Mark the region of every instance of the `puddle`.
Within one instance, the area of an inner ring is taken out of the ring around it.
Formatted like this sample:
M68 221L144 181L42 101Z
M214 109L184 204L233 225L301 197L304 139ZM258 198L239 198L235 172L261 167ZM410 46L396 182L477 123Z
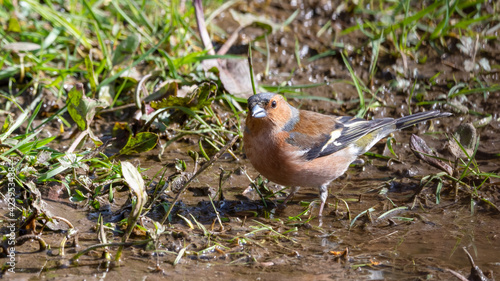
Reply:
M78 251L100 243L97 238L96 227L99 214L110 227L106 230L108 242L121 242L121 235L116 224L127 217L131 209L128 189L117 190L111 204L104 195L98 211L79 203L71 203L65 191L53 184L42 187L42 197L49 205L51 214L69 219L78 231L79 249L67 243L65 256L59 256L60 244L67 231L43 229L43 237L51 249L39 252L36 240L16 248L16 273L3 272L6 280L105 280L411 280L452 280L449 268L468 277L471 266L462 247L466 247L477 265L484 271L500 277L500 214L486 203L479 201L472 190L456 192L448 184L441 192L440 203L436 204L436 181L419 192L420 178L440 171L418 160L411 151L408 143L412 132L419 135L440 152L446 154L444 133L451 133L462 122L474 121L476 117L457 114L449 105L441 108L455 112L455 116L435 121L431 130L424 125L395 133L398 161L388 161L363 155L364 163L350 168L346 175L332 182L322 227L316 217L319 208L318 190L303 187L283 211L276 210L277 201L275 195L263 200L256 191L245 192L249 186L249 179L240 171L246 171L252 179L258 175L240 149L234 150L239 162L229 157L218 161L195 180L184 193L174 210L156 252L151 247L135 246L125 247L120 264L104 262L102 248L91 251L74 263L69 260ZM354 115L358 102L355 87L344 82L352 80L338 53L308 63L306 59L330 49L335 34L327 32L318 39L315 34L331 17L332 10L317 9L320 1L305 1L305 6L288 28L270 36L271 52L271 74L266 77L259 75L261 84L277 85L287 80L289 85L298 85L343 80L316 88L302 89L303 94L342 101L343 104L307 99L290 99L291 103L302 108L330 114ZM482 172L499 173L500 137L499 113L500 95L499 91L489 93L487 101L482 96L462 102L481 113L494 113L493 122L477 130L481 137L476 161ZM392 68L402 66L403 60L383 55L379 60L377 75L373 81L373 87L383 89L377 96L385 106L373 108L366 117L398 116L408 113L408 107L415 108L414 101L409 106L407 95L390 88L389 82L399 75ZM445 62L427 45L420 51L429 56L426 64L411 63L406 67L418 70L418 76L429 77L440 71L439 81L426 91L426 100L434 100L447 93L446 83L454 79L458 82L469 82L470 75L451 66L460 62L462 57L458 52L447 56ZM166 165L170 165L166 175L175 174L174 159L186 160L188 173L193 171L193 161L187 155L188 150L197 150L196 140L185 138L166 149L161 161L157 159L158 149L134 158L122 158L149 170L144 173L149 180ZM250 8L251 12L264 12L277 21L284 21L298 8L289 4L273 1L261 1ZM500 206L500 187L498 179L490 178L477 192L496 206ZM349 54L356 74L366 82L370 58L362 54ZM153 229L152 220L160 221L165 213L164 207L156 203L141 223L147 229ZM211 203L207 194L217 194L221 169L233 172L222 188L224 200ZM339 39L343 44L356 46L365 45L362 32L354 32ZM255 73L263 73L266 61L265 56L255 51ZM227 11L214 21L231 32L232 21ZM354 25L351 18L339 13L335 25L343 28ZM292 63L296 61L294 54L296 39L303 54L303 69ZM102 134L109 134L112 115L102 117ZM392 157L381 142L370 151ZM170 202L176 194L168 189L159 201ZM143 232L131 235L131 241L147 239ZM248 28L246 36L257 37L259 32ZM399 207L398 211L378 219L383 213ZM498 83L498 77L488 76L485 80ZM424 135L426 131L441 131L436 135ZM338 255L347 248L349 253L345 258ZM8 206L2 199L0 207L3 211ZM308 203L314 201L309 212L305 212ZM286 195L286 190L277 195L282 200ZM274 192L281 190L269 184L269 188ZM498 59L498 48L491 51ZM110 250L114 256L117 246ZM245 4L237 7L245 11ZM219 212L220 224L214 207Z

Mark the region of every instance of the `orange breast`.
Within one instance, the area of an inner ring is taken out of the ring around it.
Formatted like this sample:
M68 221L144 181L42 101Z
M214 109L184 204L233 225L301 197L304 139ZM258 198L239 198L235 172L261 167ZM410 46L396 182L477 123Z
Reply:
M244 139L244 145L245 153L256 170L269 180L281 185L290 186L308 186L317 187L324 184L327 184L341 175L346 171L349 165L356 157L351 156L343 150L328 156L318 158L308 161L303 158L301 152L295 150L298 149L285 142L285 138L278 134L273 137L269 134L264 133L250 136L251 132L245 132Z

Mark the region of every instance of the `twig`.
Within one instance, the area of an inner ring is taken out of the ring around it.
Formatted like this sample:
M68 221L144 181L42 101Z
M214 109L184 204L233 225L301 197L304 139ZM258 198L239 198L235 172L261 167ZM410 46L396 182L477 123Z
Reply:
M193 0L194 4L195 12L197 23L198 31L199 31L202 42L209 55L215 55L215 52L211 41L206 27L204 15L203 11L202 2L201 0Z
M130 108L136 106L136 104L134 103L130 103L128 104L127 104L111 108L107 109L100 110L98 113L101 114L109 113L124 109Z
M191 182L193 180L205 170L213 164L217 159L221 157L224 152L228 149L235 143L239 136L237 135L236 135L219 151L206 163L193 175L189 178L189 179L180 190L177 194L163 218L161 222L163 225L169 216L173 208L181 195Z
M81 256L92 250L99 248L107 247L122 246L129 246L145 244L150 242L154 240L152 239L148 239L144 240L131 242L119 243L111 243L99 244L91 246L86 249L79 252L72 257L71 260L74 261L78 259Z
M76 148L84 138L85 137L88 135L88 129L89 131L88 127L86 130L82 131L79 135L75 140L67 151L69 153L73 153Z
M57 216L52 216L49 218L53 219L66 223L70 229L74 229L75 228L71 222L65 218Z
M239 33L243 28L243 26L239 26L231 35L217 52L218 55L224 55L228 52L231 47L236 41L238 39Z
M13 153L14 151L18 156L23 157L24 157L24 154L18 149L13 149ZM12 145L6 144L0 144L0 148L7 148L12 149L13 147Z
M40 247L39 251L43 251L47 249L47 244L39 235L31 234L27 234L29 235L24 235L17 238L16 239L15 241L17 246L18 246L22 245L28 241L34 240L38 241Z

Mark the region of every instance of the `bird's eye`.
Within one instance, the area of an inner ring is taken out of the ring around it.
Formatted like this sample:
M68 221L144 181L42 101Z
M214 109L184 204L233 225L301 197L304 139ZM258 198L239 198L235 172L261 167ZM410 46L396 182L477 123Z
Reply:
M271 108L276 108L277 104L277 102L276 101L272 101L271 106L273 107Z

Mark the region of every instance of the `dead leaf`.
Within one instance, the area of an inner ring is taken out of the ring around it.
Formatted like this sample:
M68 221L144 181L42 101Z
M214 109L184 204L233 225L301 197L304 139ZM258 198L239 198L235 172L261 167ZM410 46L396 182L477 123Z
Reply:
M222 83L227 92L237 97L248 98L253 94L251 79L248 62L246 59L211 59L202 61L202 65L205 71L213 71L215 68Z
M475 127L471 123L467 123L459 126L454 134L454 138L449 140L447 145L448 149L455 157L460 158L467 158L472 155L477 142L477 135ZM462 145L463 149L459 146ZM459 141L460 145L457 143Z
M428 147L424 140L412 133L410 140L410 148L416 156L425 162L435 167L444 171L450 175L454 174L451 166L439 159L433 157L431 156L440 157L432 149Z

